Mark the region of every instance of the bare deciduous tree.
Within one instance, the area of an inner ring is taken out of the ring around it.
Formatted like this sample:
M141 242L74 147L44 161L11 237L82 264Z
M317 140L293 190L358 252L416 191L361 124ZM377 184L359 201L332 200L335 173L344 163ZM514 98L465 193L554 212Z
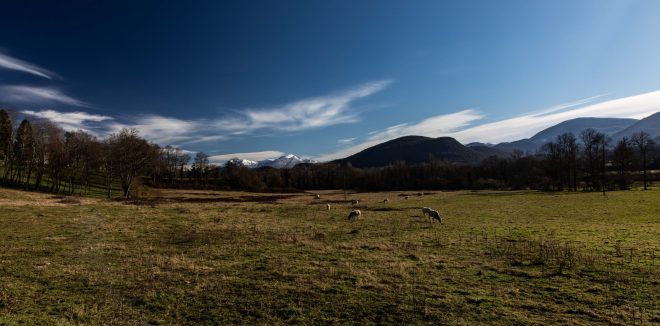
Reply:
M627 137L623 137L622 139L618 141L613 153L614 162L617 172L618 176L617 183L620 189L628 189L630 186L630 182L628 174L628 171L630 171L632 165L633 151L631 147L631 144Z
M568 181L568 185L569 189L573 188L573 191L577 191L577 159L579 148L576 137L571 133L565 133L558 137L558 142L561 150L564 157L564 161L566 165L566 178Z
M589 188L594 190L598 189L598 176L597 169L600 151L600 139L605 136L593 128L589 128L582 131L579 138L582 140L584 157L587 162L587 167Z
M641 159L641 166L643 173L643 184L644 190L648 190L647 183L647 157L650 146L654 144L654 143L650 136L647 132L642 131L632 135L631 141L637 148L639 152Z
M144 172L149 163L155 156L154 147L138 135L137 129L128 129L124 128L118 133L111 135L108 142L110 153L110 159L113 171L118 176L122 189L124 198L128 198L135 178L139 176L139 174Z
M25 175L27 179L26 181L28 184L30 179L33 165L35 148L34 135L31 124L28 120L23 119L17 130L13 148L14 150L14 156L16 164L16 175L18 183L21 184Z
M10 172L10 167L12 152L13 132L13 128L12 121L9 114L6 110L0 110L0 158L4 166L4 177L5 181L8 177Z
M198 181L203 181L205 186L207 183L207 178L209 174L209 156L203 152L198 152L195 156L192 167L194 177Z

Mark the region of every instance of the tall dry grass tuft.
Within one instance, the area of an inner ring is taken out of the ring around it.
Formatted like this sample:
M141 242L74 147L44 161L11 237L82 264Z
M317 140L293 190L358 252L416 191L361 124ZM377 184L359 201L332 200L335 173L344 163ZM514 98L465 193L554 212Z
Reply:
M473 235L467 238L470 243L480 242L487 247L489 255L503 258L510 266L538 266L551 275L563 275L567 272L587 271L595 271L608 272L608 276L620 269L629 269L646 270L648 275L655 274L655 250L637 250L637 248L623 248L620 240L616 242L613 251L604 249L600 250L589 249L584 245L575 241L565 241L553 239L515 239L504 236Z

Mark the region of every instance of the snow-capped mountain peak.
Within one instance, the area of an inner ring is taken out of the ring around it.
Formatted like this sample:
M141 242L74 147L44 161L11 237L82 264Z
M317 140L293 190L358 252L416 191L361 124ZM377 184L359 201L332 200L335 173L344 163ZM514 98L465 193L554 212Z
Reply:
M245 159L235 158L231 158L233 159L228 160L226 164L230 164L231 163L238 166L244 166L250 168L254 168L258 167L259 163L259 162L249 160Z
M297 156L292 154L287 154L289 155L282 156L276 159L266 160L259 162L259 167L287 168L291 168L298 164L303 163L316 163L316 161L308 159L302 159Z
M292 168L298 164L305 163L317 163L317 161L310 159L303 159L293 154L288 154L275 159L270 159L262 160L257 162L249 160L237 158L230 159L227 163L232 163L238 166L244 166L250 168L254 168L269 167L281 169L284 168Z

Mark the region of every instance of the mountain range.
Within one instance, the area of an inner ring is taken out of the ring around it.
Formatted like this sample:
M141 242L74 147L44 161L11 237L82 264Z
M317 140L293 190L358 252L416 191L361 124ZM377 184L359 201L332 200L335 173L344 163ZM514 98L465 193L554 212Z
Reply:
M545 129L539 132L530 138L530 140L541 145L555 140L557 136L566 133L571 132L578 136L581 131L588 128L592 128L600 132L611 136L635 124L638 120L633 119L615 118L577 118L562 122L558 124Z
M518 140L513 142L501 143L493 146L504 151L511 152L514 150L520 150L524 153L533 154L545 144L553 140L559 135L570 132L574 134L578 138L581 131L588 128L592 128L598 131L611 136L616 134L632 126L641 120L634 119L614 118L577 118L562 122L558 124L545 129L527 139Z
M352 166L361 168L368 167L377 167L389 165L401 160L407 164L415 164L429 161L431 158L441 160L458 163L474 164L479 162L488 156L501 154L506 156L506 153L494 148L487 146L479 146L469 147L465 146L452 137L446 137L432 138L421 136L405 136L373 146L346 158L334 161L341 164L349 163L350 162Z
M618 140L624 137L630 138L632 134L637 133L643 131L649 133L653 137L660 137L660 111L650 116L635 122L626 128L618 132L613 134L612 138L615 140Z
M514 150L520 150L524 153L533 155L546 143L554 140L558 136L564 133L573 133L579 140L579 135L584 129L591 128L611 136L613 143L624 137L630 137L633 133L644 131L656 138L656 142L660 141L660 112L640 120L617 118L578 118L565 121L545 129L528 138L506 143L490 144L475 142L467 145L463 145L453 138L448 137L432 138L417 136L405 136L376 145L346 158L334 161L343 164L350 162L353 167L380 167L390 165L398 161L403 161L409 164L414 164L426 162L431 158L457 163L475 164L490 156L509 157Z
M528 138L515 141L496 144L491 144L475 142L465 145L450 137L433 138L421 136L406 136L387 141L368 148L351 156L333 161L333 163L345 164L349 163L353 166L361 168L372 167L380 167L402 162L409 164L416 164L429 161L432 159L461 164L475 164L490 156L509 157L514 150L519 150L528 155L533 155L546 143L554 140L558 136L564 133L573 133L579 139L579 135L584 129L591 128L610 136L613 144L624 137L630 138L632 134L642 131L649 133L656 143L660 143L660 111L641 120L620 118L578 118L565 121L545 129ZM317 163L309 159L302 159L294 155L290 154L279 158L256 162L237 158L229 160L235 164L252 168L270 167L275 168L290 168L302 163Z
M299 164L304 163L317 163L317 161L309 159L303 159L293 154L289 154L275 159L270 159L259 161L254 161L245 159L235 158L230 159L227 163L232 163L238 166L244 166L250 168L276 168L280 169L285 168L291 168Z
M565 121L545 129L541 131L529 138L510 142L493 145L493 147L507 152L511 152L517 149L528 154L533 154L537 151L545 144L555 139L561 134L571 132L579 139L580 133L585 129L592 128L609 136L614 144L624 137L630 138L635 133L643 131L660 140L660 112L639 120L635 119L613 118L578 118Z

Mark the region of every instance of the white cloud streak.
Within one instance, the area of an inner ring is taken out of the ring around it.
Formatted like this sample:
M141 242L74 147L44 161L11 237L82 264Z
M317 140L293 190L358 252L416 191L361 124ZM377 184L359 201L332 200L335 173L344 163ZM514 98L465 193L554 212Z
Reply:
M203 136L196 138L195 139L182 142L181 141L178 145L182 146L183 145L188 145L192 144L208 142L215 141L226 140L228 137L221 135L217 135L213 136Z
M405 123L389 127L379 132L373 133L369 136L369 140L387 140L408 135L422 135L430 137L438 137L447 135L467 126L473 122L485 117L473 109L468 109L459 112L431 117L423 120L415 124L411 124Z
M35 65L7 55L0 53L0 68L24 72L34 75L49 79L52 79L57 76L55 73L43 68L39 67Z
M333 95L304 99L273 108L248 109L240 113L238 117L219 119L213 122L213 126L233 134L245 134L264 129L280 131L297 131L324 127L332 125L356 122L360 118L353 112L349 112L350 104L355 101L381 91L390 84L392 80L381 80L364 84L350 90L333 94Z
M351 137L353 138L339 139L337 142L340 144L344 145L352 143L358 138L355 137Z
M25 110L20 113L42 119L48 120L58 125L67 131L84 130L98 136L98 132L94 129L101 127L101 123L113 120L112 117L101 115L91 114L84 112L60 112L53 110L45 110L39 111Z
M99 122L103 121L112 120L113 118L108 116L91 114L84 112L67 112L65 113L52 110L34 111L29 110L21 111L23 113L41 118L50 120L56 123L79 124L83 123L87 121Z
M572 108L577 107L591 103L600 98L608 94L602 94L595 96L586 98L575 101L570 102L561 104L551 107L543 109L537 112L531 112L527 115L545 115L562 111Z
M90 104L67 95L55 88L45 87L38 87L18 85L8 85L4 86L0 86L0 95L4 101L15 103L30 104L46 104L59 103L74 106L92 108Z
M201 138L198 133L203 126L201 121L193 120L187 120L156 115L145 115L132 118L133 123L114 123L108 127L110 132L117 132L124 128L136 128L142 136L149 140L162 144L171 144L181 142L189 141L197 136Z

